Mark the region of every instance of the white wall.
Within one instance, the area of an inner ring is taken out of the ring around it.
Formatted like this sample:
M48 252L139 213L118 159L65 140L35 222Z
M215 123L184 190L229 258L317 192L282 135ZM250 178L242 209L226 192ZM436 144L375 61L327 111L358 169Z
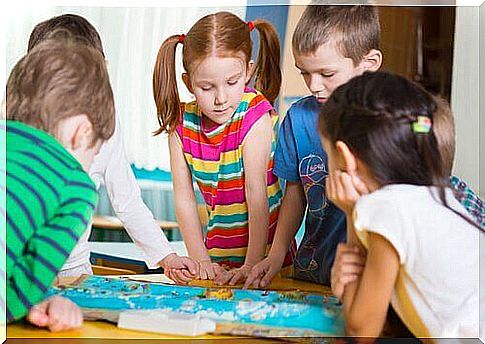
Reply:
M455 38L453 68L451 102L456 124L456 150L454 174L465 180L474 191L483 193L485 189L480 187L479 168L480 164L479 153L480 134L479 119L479 30L479 7L456 7L456 14ZM482 18L484 12L482 9Z

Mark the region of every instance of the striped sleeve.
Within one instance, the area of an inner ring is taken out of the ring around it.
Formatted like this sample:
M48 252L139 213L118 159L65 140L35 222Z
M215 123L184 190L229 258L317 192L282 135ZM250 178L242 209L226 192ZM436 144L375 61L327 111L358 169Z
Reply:
M34 235L29 238L25 244L24 255L10 257L14 262L9 272L9 277L7 283L7 317L8 321L19 319L26 315L31 307L44 299L47 290L82 234L85 230L92 215L97 201L97 195L94 185L86 176L83 182L71 182L63 191L63 196L55 214L47 219L43 225L36 228ZM7 247L7 254L11 255L10 251Z

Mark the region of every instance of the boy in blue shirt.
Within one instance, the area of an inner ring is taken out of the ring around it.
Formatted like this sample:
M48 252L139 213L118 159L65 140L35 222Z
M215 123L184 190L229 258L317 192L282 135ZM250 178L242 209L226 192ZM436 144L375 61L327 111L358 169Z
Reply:
M285 254L306 213L305 232L294 262L294 277L330 286L330 274L338 244L346 240L346 221L344 213L327 199L325 189L325 181L328 174L327 163L327 156L322 147L318 133L318 118L320 107L337 87L365 71L378 71L382 62L382 54L379 50L380 36L380 27L377 9L372 6L324 6L312 5L307 7L298 23L292 38L292 47L296 66L300 71L308 88L312 95L299 100L291 106L281 125L275 156L274 174L286 181L286 188L280 212L274 243L267 257L261 262L254 266L245 284L245 288L251 285L261 288L267 287L273 278L281 269Z

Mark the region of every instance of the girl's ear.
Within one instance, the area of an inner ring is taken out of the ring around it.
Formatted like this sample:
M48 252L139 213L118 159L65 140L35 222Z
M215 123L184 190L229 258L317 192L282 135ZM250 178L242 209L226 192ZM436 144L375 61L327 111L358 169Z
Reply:
M182 79L185 85L189 91L189 92L193 94L193 88L192 86L190 77L188 73L183 73L182 75Z
M338 159L339 159L344 171L352 174L352 173L356 171L357 167L357 160L355 156L351 151L347 145L347 144L342 141L337 141L335 145L336 150L338 155Z
M248 63L247 67L246 80L246 84L248 84L252 77L252 75L254 71L254 60L250 60Z

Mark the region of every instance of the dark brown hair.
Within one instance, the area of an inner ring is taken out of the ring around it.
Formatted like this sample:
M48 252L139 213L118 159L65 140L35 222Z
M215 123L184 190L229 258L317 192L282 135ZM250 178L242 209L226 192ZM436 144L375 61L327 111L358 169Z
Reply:
M416 133L412 128L412 124L417 121L418 116L428 117L432 122L439 108L433 96L418 85L400 76L385 72L367 73L356 77L336 89L321 110L320 123L320 130L324 137L334 144L338 141L344 142L358 159L365 163L378 183L382 186L393 184L408 184L438 187L440 199L443 205L477 227L474 222L448 206L445 196L445 187L449 186L449 175L445 173L441 156L439 150L434 125L428 133Z
M32 50L35 46L41 42L52 32L58 29L63 29L68 31L73 35L83 37L89 45L100 52L104 56L103 46L98 32L90 22L81 16L73 14L64 14L62 15L51 18L36 25L30 35L28 45L28 51Z
M98 139L106 140L112 136L115 126L114 104L113 95L104 59L98 51L92 48L80 36L73 36L66 30L56 30L49 35L18 62L14 67L8 79L7 86L7 119L19 121L40 129L49 133L54 134L60 121L67 118L81 114L87 115L93 127L93 145Z
M249 25L232 13L226 12L220 12L202 17L189 31L183 40L183 65L186 72L190 74L204 58L213 54L222 57L233 57L244 58L246 64L251 60L252 52L252 44ZM177 88L175 68L175 52L177 46L180 42L179 35L173 35L166 39L160 47L156 60L153 77L153 88L154 98L157 108L157 115L160 127L154 134L159 134L163 132L173 132L178 124L181 111L180 101ZM271 24L263 20L256 20L252 23L260 34L258 56L254 71L255 79L255 86L270 102L274 102L279 93L281 82L280 59L280 47L276 31Z
M354 65L358 65L361 61L363 57L373 49L379 49L380 43L380 25L378 12L376 6L366 5L353 5L355 6L343 5L334 6L326 5L309 5L304 12L297 25L292 38L292 47L294 52L305 55L314 53L319 47L329 41L330 38L335 39L340 52L344 57L353 59Z

